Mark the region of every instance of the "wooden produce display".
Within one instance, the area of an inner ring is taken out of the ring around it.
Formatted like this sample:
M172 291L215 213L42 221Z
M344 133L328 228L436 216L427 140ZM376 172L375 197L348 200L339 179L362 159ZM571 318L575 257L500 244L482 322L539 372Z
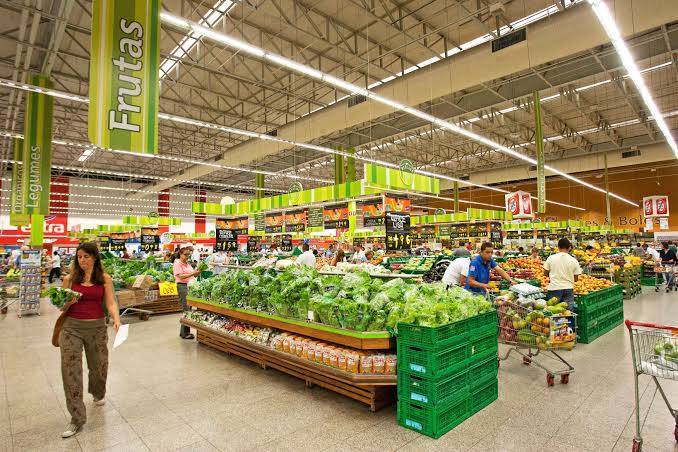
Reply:
M351 398L369 406L371 412L395 402L396 398L397 375L391 374L369 374L353 373L328 366L277 350L269 346L246 340L187 319L182 319L181 323L196 329L198 342L209 347L250 360L265 369L271 367L305 381L308 388L316 385ZM302 335L314 339L360 350L378 351L382 350L386 353L393 348L394 341L387 332L369 332L365 333L343 330L309 322L305 322L244 310L233 310L202 300L189 297L188 304L200 310L217 314L254 325Z

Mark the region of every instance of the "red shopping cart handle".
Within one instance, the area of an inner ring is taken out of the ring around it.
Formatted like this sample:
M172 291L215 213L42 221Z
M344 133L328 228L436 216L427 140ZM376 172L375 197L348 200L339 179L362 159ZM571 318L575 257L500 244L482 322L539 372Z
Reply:
M663 325L659 324L644 322L638 322L629 320L625 320L625 323L628 329L630 330L632 326L645 327L650 328L670 330L674 332L678 332L678 327L670 326Z

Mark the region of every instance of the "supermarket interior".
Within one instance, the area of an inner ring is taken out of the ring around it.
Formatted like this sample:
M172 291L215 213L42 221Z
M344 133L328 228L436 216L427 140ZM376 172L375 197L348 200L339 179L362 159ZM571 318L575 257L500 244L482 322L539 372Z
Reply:
M669 0L164 0L2 0L0 14L0 451L421 451L678 451L678 82L678 2Z

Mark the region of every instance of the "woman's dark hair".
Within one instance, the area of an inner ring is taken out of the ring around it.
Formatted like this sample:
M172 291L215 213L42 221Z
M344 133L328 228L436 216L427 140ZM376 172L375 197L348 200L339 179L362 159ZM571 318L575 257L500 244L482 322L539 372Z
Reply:
M340 248L337 252L336 256L337 262L343 262L345 255L345 254L344 250Z
M84 271L80 266L78 262L77 255L78 251L82 251L92 257L94 260L93 270L90 282L95 285L104 285L104 274L105 274L101 260L101 256L97 245L93 242L86 242L79 245L76 250L75 257L72 264L72 283L81 284L84 282L85 275Z

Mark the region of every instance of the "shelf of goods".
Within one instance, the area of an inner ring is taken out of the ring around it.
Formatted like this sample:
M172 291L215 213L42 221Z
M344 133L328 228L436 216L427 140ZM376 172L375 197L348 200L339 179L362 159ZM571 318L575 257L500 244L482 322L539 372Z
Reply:
M626 265L616 270L614 274L614 279L616 283L622 286L623 290L624 299L629 299L634 297L641 292L641 279L642 267L638 266L628 266Z
M177 295L160 296L158 289L149 289L145 290L139 289L122 289L115 292L119 309L136 308L145 311L150 311L150 314L160 314L180 312L182 309ZM139 316L143 319L147 319L148 313L141 312Z
M607 287L584 294L578 294L575 299L576 305L575 311L578 315L577 322L578 343L590 343L622 323L624 319L624 304L623 290L622 286L615 284Z
M498 395L498 349L496 312L492 310L460 321L434 328L398 323L398 421L401 426L434 438L440 437L497 399Z
M234 336L188 319L182 319L182 323L196 329L198 342L212 348L247 359L258 364L263 368L271 367L305 381L308 386L317 385L367 404L373 412L393 402L394 398L394 388L397 382L396 374L355 373L343 370L261 344ZM327 348L350 347L357 356L370 355L372 351L387 354L395 342L388 332L360 332L345 330L311 322L306 322L248 310L227 308L217 303L190 297L187 304L201 311L216 314L255 326L274 329L290 335L303 335L305 341L313 340L315 344L322 344Z

